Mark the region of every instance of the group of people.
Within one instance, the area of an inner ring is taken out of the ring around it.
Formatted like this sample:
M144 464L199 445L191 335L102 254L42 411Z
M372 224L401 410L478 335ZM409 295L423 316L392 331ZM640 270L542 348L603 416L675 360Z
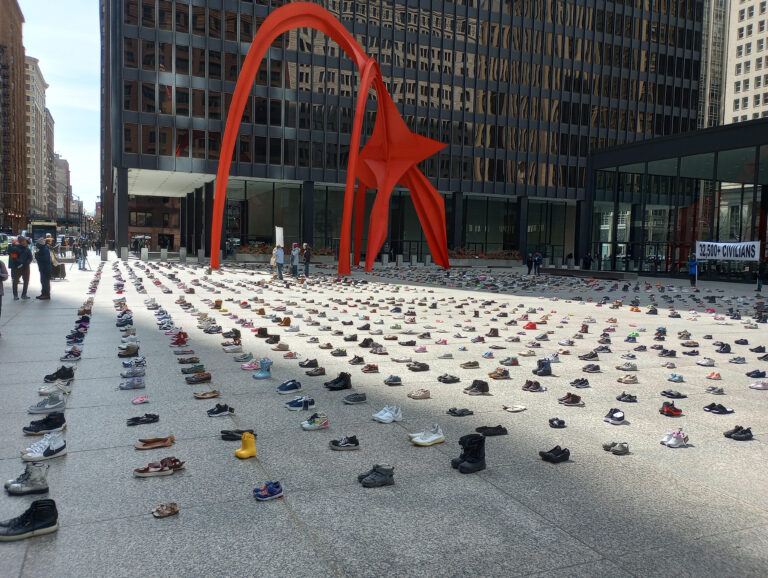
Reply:
M304 276L309 278L309 267L311 260L311 249L308 243L304 243L300 249L298 243L294 242L290 252L290 259L291 273L295 278L299 278L299 263L302 262L304 266ZM276 267L278 279L283 280L283 274L282 270L285 262L285 253L282 245L277 244L273 250L271 264Z

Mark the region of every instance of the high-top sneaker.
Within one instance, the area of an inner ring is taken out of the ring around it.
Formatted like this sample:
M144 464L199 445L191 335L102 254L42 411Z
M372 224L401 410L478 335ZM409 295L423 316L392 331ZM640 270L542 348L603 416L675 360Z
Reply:
M46 478L49 465L34 462L27 462L25 471L14 480L10 480L5 483L5 489L12 495L20 495L46 493L49 489Z
M55 532L58 528L58 513L54 500L49 499L35 500L26 511L16 518L0 522L0 541L14 541Z
M260 359L259 362L259 370L251 375L255 379L267 379L271 378L271 371L272 361L268 359Z
M371 471L359 481L363 486L368 488L385 486L394 484L393 472L394 468L389 465L374 465Z
M588 324L582 324L581 329L580 327L579 333L585 334L589 332Z
M496 328L491 328L487 334L486 333L486 337L499 337L498 329Z

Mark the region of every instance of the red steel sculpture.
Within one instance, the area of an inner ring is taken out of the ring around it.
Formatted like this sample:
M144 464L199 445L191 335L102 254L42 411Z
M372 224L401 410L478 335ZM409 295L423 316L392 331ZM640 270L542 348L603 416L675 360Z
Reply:
M314 3L296 2L277 8L261 25L254 39L239 76L228 115L223 138L215 190L212 222L211 267L218 270L221 234L229 173L244 109L257 73L268 47L279 35L296 28L313 28L332 38L355 63L360 73L360 86L358 91L347 172L340 242L338 274L350 274L350 252L353 210L355 225L355 265L360 263L366 191L378 190L370 216L366 251L369 256L378 254L387 236L390 198L395 185L400 184L409 190L435 263L449 269L444 201L416 165L443 149L445 145L434 140L412 133L405 124L387 90L377 62L366 54L354 38L332 14ZM371 86L375 90L379 103L373 133L363 149L359 151L367 96ZM367 259L365 268L370 271L374 259Z

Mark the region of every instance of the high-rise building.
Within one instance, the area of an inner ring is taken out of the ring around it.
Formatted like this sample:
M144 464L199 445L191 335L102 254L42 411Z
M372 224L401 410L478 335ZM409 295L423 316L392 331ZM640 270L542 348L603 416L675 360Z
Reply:
M726 67L726 48L727 44L729 8L727 0L705 0L703 12L701 56L702 61L699 88L699 113L698 128L703 129L718 126L723 122L723 96Z
M25 73L24 62L25 56L22 38L23 15L16 0L0 0L0 71L0 228L17 233L25 227L27 211L26 187L25 120Z
M768 41L768 0L731 0L730 5L728 42L727 49L724 113L724 123L732 123L768 117L768 52L766 45Z
M54 172L55 176L54 180L56 199L56 214L55 218L60 219L68 219L67 210L71 203L71 192L69 163L66 159L62 158L59 154L55 154L54 159Z
M47 107L45 110L45 133L46 137L45 144L45 163L44 182L46 186L46 212L49 219L56 219L57 209L55 164L54 141L54 128L55 124L51 112Z
M695 129L698 120L703 8L702 0L555 1L502 2L497 0L353 1L317 1L339 19L369 55L377 58L392 98L411 130L447 144L447 148L419 166L445 199L449 247L460 252L510 254L537 250L556 261L586 251L592 214L584 209L587 154L596 149ZM128 195L182 197L181 245L194 252L209 247L213 187L225 122L240 67L263 20L284 1L120 0L102 3L103 142L108 143L102 173L106 219L114 222L117 245L128 246ZM337 248L358 72L337 45L319 32L302 29L287 32L273 42L246 104L231 172L226 216L227 236L245 244L272 240L275 226L283 226L286 240L309 241L317 248ZM391 254L423 256L427 247L408 192L399 188L392 194L388 241ZM372 132L376 103L371 97L364 125L364 138Z
M48 86L39 67L39 61L35 58L27 56L25 62L26 116L26 182L28 209L28 217L33 218L48 218L48 184L46 180L48 170L47 151L47 137L45 93Z

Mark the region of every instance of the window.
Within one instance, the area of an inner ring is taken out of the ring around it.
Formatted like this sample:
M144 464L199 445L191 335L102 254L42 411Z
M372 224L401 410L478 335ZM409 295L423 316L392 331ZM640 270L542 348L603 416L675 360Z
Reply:
M752 54L752 43L750 42L745 44L745 48L744 52L747 56L748 55Z
M752 18L754 15L754 6L751 6L747 7L747 18Z
M124 66L130 68L138 68L138 40L134 38L126 38L124 40Z
M740 9L738 15L738 21L740 22L744 20L745 16L745 11L744 9Z
M737 63L735 69L735 73L736 75L740 75L742 72L742 65L741 63Z
M768 105L768 92L762 94L762 104L764 105Z
M162 226L166 228L170 226L170 214L166 213L163 213L162 218Z
M749 107L749 101L748 97L742 97L741 101L741 105L742 109L745 109Z
M739 93L741 90L741 81L736 81L734 84L734 91L735 93Z
M746 91L750 90L750 79L744 79L743 83L743 87L744 91Z
M175 10L176 20L176 32L187 33L189 32L189 4L176 3Z
M189 116L190 112L189 103L189 88L176 87L176 115L183 116Z
M765 46L765 39L758 39L757 42L757 50L758 52L762 52L764 50Z
M753 32L753 24L749 24L746 28L746 35L748 36L752 36Z
M739 27L737 30L737 39L740 40L744 38L744 31L745 31L744 27Z
M733 102L733 109L734 111L738 111L740 108L740 103L739 99L735 99Z
M764 1L761 1L759 5L759 13L761 14L765 14L767 8L768 2Z
M760 76L756 76L755 79L755 88L760 88L762 84L762 77Z
M743 45L737 45L736 49L737 57L742 57L744 53L743 49Z
M150 227L152 226L152 213L146 212L130 211L129 216L129 223L131 226Z
M192 9L192 33L198 35L205 36L206 21L206 17L205 13L206 11L205 7L193 6Z
M758 33L764 33L766 29L766 22L765 20L761 20L758 24Z
M751 70L751 61L746 61L744 64L744 70L745 74L748 74Z

